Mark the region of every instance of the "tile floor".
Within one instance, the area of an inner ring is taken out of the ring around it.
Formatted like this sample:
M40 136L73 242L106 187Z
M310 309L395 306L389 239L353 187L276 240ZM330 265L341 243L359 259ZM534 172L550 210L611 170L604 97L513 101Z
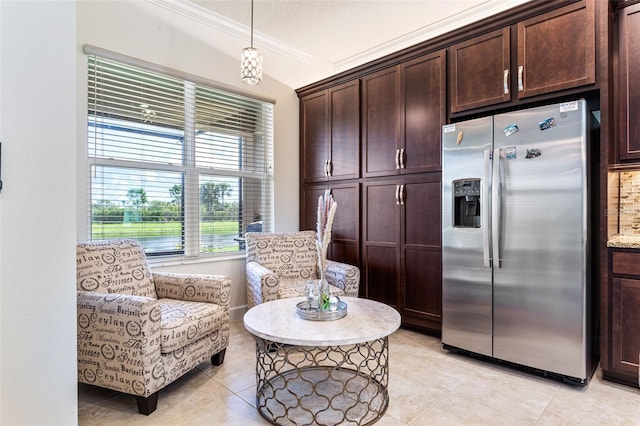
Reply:
M390 373L389 386L390 402L387 412L377 425L586 425L640 425L640 390L603 381L599 369L587 388L579 388L450 353L442 349L440 339L401 329L390 337ZM255 344L253 338L244 328L241 321L231 324L230 342L223 365L217 368L206 362L163 390L159 395L158 409L149 416L138 415L134 397L81 384L78 393L79 425L86 425L263 425L268 424L255 410Z

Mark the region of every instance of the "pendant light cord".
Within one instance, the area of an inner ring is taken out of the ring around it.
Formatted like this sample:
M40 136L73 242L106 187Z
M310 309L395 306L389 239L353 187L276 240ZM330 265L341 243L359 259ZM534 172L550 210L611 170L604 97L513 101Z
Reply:
M253 48L253 21L254 13L253 9L254 5L254 1L252 0L251 1L251 48Z

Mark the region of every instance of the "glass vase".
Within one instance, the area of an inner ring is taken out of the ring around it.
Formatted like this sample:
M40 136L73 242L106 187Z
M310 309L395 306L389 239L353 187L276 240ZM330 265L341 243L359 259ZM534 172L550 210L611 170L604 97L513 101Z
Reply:
M322 278L320 281L320 287L318 305L319 303L319 310L323 312L329 312L331 309L331 302L330 304L331 299L329 283L326 279Z
M319 306L320 291L320 287L319 280L314 279L310 279L307 283L307 301L310 309L318 310Z

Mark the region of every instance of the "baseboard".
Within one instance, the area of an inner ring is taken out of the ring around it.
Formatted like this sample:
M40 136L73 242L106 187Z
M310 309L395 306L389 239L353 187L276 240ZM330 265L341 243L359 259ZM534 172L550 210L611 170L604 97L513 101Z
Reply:
M244 315L248 309L247 305L244 305L236 307L230 308L229 312L230 320L231 322L238 321L242 321Z

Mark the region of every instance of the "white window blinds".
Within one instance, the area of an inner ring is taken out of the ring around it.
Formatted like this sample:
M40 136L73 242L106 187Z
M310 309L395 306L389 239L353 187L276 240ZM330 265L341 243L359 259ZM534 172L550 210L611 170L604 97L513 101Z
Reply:
M273 104L99 56L88 55L88 152L90 171L90 239L103 239L125 237L138 239L149 255L178 255L191 256L242 250L244 231L272 231L273 193Z

